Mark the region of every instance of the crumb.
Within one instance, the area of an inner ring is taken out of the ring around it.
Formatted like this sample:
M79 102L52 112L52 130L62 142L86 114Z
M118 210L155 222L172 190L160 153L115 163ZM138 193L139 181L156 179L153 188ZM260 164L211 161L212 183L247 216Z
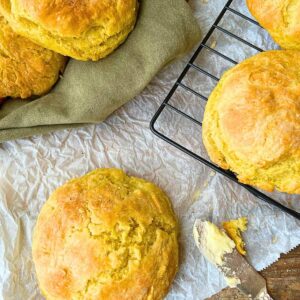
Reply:
M201 194L201 189L197 189L195 192L193 197L194 201L198 200L200 198Z
M203 185L203 188L206 188L208 185L208 180L206 180Z
M215 40L213 40L210 46L210 48L215 49L216 45L217 45L217 41Z
M236 246L237 249L239 253L245 256L246 254L245 244L242 238L242 237L241 233L246 231L247 227L248 221L246 217L241 217L241 218L234 220L226 221L222 223L222 225L229 237L235 242Z
M277 243L278 239L278 237L277 236L273 236L272 239L272 244L273 244Z

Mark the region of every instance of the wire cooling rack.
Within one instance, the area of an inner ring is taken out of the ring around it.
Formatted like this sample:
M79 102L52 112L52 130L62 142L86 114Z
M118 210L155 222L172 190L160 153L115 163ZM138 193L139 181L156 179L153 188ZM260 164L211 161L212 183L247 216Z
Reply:
M157 121L165 109L168 109L186 119L192 122L197 126L202 126L202 122L172 104L170 100L179 87L192 94L201 100L207 101L208 97L199 91L192 88L184 84L184 80L188 72L192 69L200 73L216 83L220 80L220 79L195 63L195 61L199 55L204 49L233 65L237 64L238 62L221 52L214 49L214 47L208 45L208 42L214 33L217 31L251 48L256 52L262 52L263 50L252 43L237 35L231 31L226 29L222 26L219 25L228 11L243 21L249 22L256 26L261 27L258 23L244 14L231 7L233 0L229 0L226 4L196 51L188 63L158 110L151 121L150 126L151 131L156 135L167 142L219 173L242 186L259 199L272 205L300 220L300 213L293 210L285 206L251 186L240 183L234 173L220 168L201 155L200 155L193 151L188 149L183 145L179 143L173 138L166 135L163 132L156 128Z

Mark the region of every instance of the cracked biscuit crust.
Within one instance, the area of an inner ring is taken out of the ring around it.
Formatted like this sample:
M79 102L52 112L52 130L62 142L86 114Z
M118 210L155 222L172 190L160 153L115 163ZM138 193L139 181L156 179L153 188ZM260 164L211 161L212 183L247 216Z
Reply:
M58 78L59 72L63 70L66 60L66 58L47 49L45 49L37 45L13 32L13 31L4 18L0 15L0 99L8 97L17 98L28 98L28 97L41 95L47 92L54 85Z
M300 71L300 52L291 50L281 50L277 51L269 51L253 56L226 72L210 96L205 110L202 135L204 144L212 161L225 169L229 169L237 174L239 181L270 191L275 190L295 194L300 194Z
M274 40L284 49L291 49L300 50L300 1L298 0L247 0L247 4L249 9L252 14L265 29L269 31Z
M44 47L67 56L80 60L98 60L108 55L123 42L134 27L136 21L138 6L138 0L75 0L71 1L61 0L51 1L53 0L0 0L0 10L15 31L27 38Z
M163 299L167 292L178 269L178 245L177 238L178 232L177 223L169 200L163 192L153 184L138 178L127 176L123 171L115 169L98 169L80 178L69 181L53 193L42 209L35 227L33 239L33 258L41 291L48 300L84 299L88 300L131 299Z

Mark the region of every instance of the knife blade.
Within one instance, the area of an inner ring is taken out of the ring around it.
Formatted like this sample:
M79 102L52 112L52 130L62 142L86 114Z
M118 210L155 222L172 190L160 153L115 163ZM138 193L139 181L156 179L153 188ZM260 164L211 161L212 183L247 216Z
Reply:
M266 283L265 279L260 275L236 249L233 241L222 231L215 225L207 221L196 220L193 231L195 241L201 253L222 272L226 280L230 287L236 287L246 295L248 295L251 299L268 300L272 299L267 292Z

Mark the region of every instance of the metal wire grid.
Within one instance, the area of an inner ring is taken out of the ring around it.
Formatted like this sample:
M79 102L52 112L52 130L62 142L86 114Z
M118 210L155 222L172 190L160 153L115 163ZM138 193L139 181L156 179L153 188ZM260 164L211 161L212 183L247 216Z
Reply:
M195 64L194 63L202 50L206 49L225 60L233 64L237 64L237 62L226 55L218 51L207 45L207 43L214 32L219 31L228 36L246 45L259 52L265 51L219 25L224 16L227 11L257 26L261 26L257 22L245 15L230 7L233 1L234 0L229 0L226 4L196 51L188 63L158 110L151 121L150 128L153 133L159 137L187 154L201 162L215 171L221 174L242 186L259 199L268 203L291 215L300 221L300 213L293 210L285 206L251 186L240 183L234 173L220 168L203 157L188 149L162 133L155 128L156 122L164 110L168 108L185 118L187 118L198 126L202 126L202 122L198 121L193 117L172 105L169 102L176 90L180 87L189 92L195 95L206 102L209 98L182 83L187 73L191 68L199 72L217 82L220 80L217 77Z

